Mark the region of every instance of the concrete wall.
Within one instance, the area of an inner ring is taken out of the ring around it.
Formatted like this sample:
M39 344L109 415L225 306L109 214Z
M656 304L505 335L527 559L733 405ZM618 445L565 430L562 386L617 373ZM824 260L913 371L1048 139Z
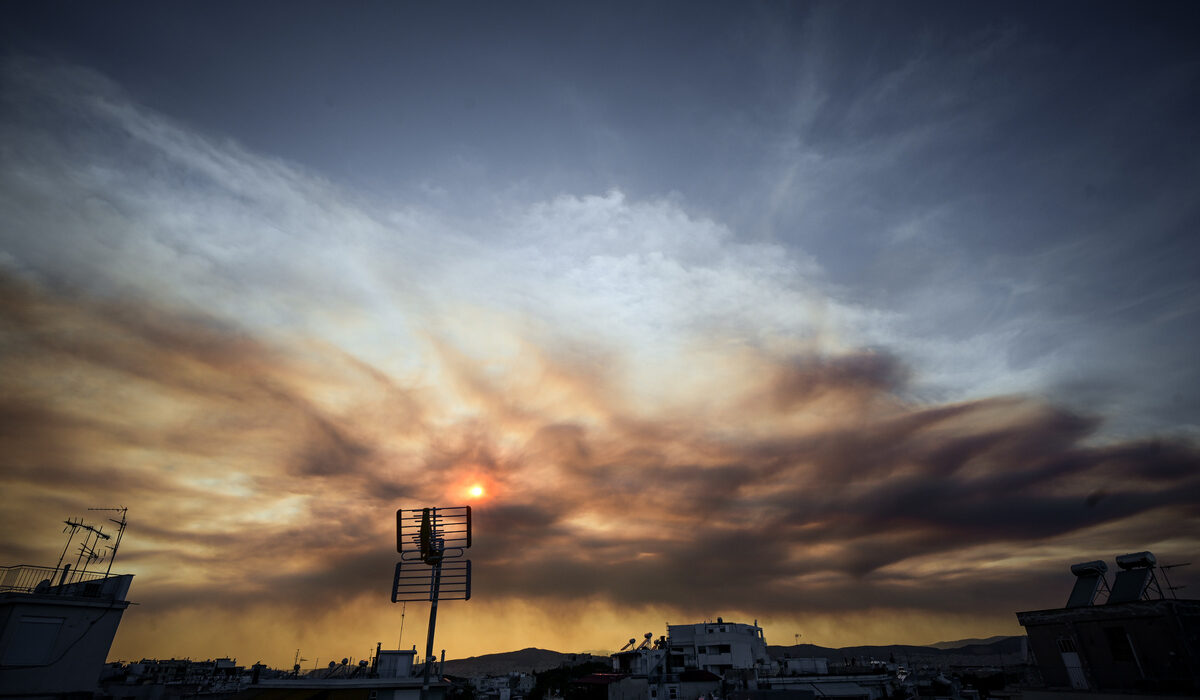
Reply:
M679 682L678 696L679 700L697 700L701 697L711 698L714 692L720 691L721 681L707 681L703 682Z
M410 650L379 650L377 664L377 672L380 678L406 678L412 675L415 652Z
M128 602L123 600L88 599L57 595L23 594L0 594L0 692L11 695L90 693L97 688L100 671L104 665L119 623Z
M1200 601L1158 600L1025 613L1020 614L1029 636L1029 644L1046 684L1051 687L1070 688L1071 679L1062 653L1066 647L1077 655L1090 690L1122 691L1189 692L1200 691L1200 617Z

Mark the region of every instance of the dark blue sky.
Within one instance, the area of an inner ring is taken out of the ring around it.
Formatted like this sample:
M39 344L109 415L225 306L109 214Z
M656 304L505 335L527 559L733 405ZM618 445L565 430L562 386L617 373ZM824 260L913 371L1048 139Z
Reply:
M635 198L680 194L695 208L734 225L740 235L776 237L815 251L828 268L860 276L880 248L879 231L955 200L971 199L978 224L955 231L955 244L972 250L1025 251L1096 228L1124 211L1183 186L1196 163L1195 128L1200 102L1190 84L1195 75L1195 9L1184 2L1149 6L1093 3L974 5L954 3L816 5L663 3L644 6L351 3L335 11L321 3L87 5L52 3L7 3L5 44L11 49L90 65L128 90L134 99L205 131L299 163L379 197L419 195L422 182L471 196L512 186L531 198L618 188ZM876 156L828 195L840 199L808 214L770 202L778 177L806 155L828 160ZM1191 222L1123 234L1170 245Z
M1019 374L1064 347L1073 358L1043 376L1007 388L1092 404L1099 392L1139 428L1195 430L1200 413L1195 367L1198 254L1195 183L1200 168L1197 13L1191 4L1020 3L802 4L415 4L351 3L334 10L324 3L180 4L7 3L4 9L8 51L85 65L111 78L137 102L203 132L311 169L375 202L425 205L470 217L493 217L496 206L617 189L633 199L678 197L690 212L727 224L740 240L777 242L814 257L840 299L905 315L899 334L961 342L1008 327L1005 337L987 340ZM923 358L932 374L943 359Z

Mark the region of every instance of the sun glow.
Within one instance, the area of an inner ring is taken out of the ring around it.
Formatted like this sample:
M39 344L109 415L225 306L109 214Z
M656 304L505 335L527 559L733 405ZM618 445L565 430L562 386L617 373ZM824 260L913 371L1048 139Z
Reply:
M485 490L482 485L476 484L471 486L468 490L468 495L473 498L480 498L485 494Z

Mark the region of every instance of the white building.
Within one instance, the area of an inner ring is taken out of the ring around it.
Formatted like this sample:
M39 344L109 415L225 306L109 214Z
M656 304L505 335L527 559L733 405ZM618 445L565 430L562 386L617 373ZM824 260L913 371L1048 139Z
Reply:
M636 676L656 676L665 672L664 664L667 657L667 650L663 648L643 648L622 652L618 652L612 655L613 671L617 673L623 673Z
M754 671L769 672L772 666L762 628L757 625L757 621L753 624L726 622L720 617L716 622L709 622L668 626L669 664L671 670L695 669L704 670L723 677L728 671Z

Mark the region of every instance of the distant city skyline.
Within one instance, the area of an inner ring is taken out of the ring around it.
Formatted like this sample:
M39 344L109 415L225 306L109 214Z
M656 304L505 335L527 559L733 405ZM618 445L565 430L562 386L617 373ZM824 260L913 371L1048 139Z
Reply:
M567 651L601 650L674 622L758 619L770 643L913 644L1022 632L1013 613L1063 605L1071 585L1069 563L1150 549L1166 564L1200 555L1200 196L1200 20L1194 4L872 3L424 4L8 2L0 7L0 299L1 563L53 564L62 548L61 521L95 507L128 506L129 525L115 570L136 575L111 657L230 655L280 666L300 647L310 658L396 644L403 609L388 602L396 508L471 504L476 514L473 599L445 604L436 642L452 659L531 646ZM402 646L423 648L425 607L408 603Z

